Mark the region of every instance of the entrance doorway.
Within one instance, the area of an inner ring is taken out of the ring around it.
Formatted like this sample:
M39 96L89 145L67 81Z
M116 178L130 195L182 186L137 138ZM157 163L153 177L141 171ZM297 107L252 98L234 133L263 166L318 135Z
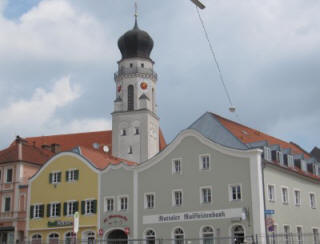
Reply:
M107 237L107 244L127 244L128 237L126 233L122 230L119 229L111 231Z

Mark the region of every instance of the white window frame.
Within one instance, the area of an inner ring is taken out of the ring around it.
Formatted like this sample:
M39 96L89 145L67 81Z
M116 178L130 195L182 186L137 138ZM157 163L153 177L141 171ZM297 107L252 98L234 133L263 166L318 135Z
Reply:
M11 212L12 210L11 205L12 207L12 195L10 195L4 194L2 197L2 212L5 213ZM7 198L10 198L10 202L9 209L8 211L5 210L6 204L5 205L6 201Z
M179 207L183 206L183 190L181 189L176 189L172 190L172 206L175 207ZM177 205L176 202L175 193L177 192L181 192L181 204Z
M211 234L213 238L211 239L207 239L208 240L212 240L212 242L213 244L216 243L215 238L215 230L213 226L211 225L204 225L200 227L199 237L200 239L200 244L204 244L206 239L205 237L203 236L206 235ZM204 232L203 230L206 228L208 228L206 227L211 228L212 232Z
M297 244L303 244L304 243L303 234L303 226L299 225L297 225L296 227L296 231L297 237L296 235L297 240ZM298 229L302 230L301 231L301 240L299 240L299 234Z
M39 219L43 217L40 217L40 206L44 205L42 204L44 203L34 203L36 204L32 204L33 208L33 219Z
M147 209L154 209L155 207L155 203L156 199L155 192L147 192L149 193L145 193L144 196L144 208ZM151 207L149 207L148 200L148 196L153 196L153 206Z
M50 172L51 174L51 184L57 184L61 183L62 179L62 172L60 171L54 171ZM61 174L60 181L58 181L58 176L59 172Z
M287 159L288 157L288 166L291 167L289 166L293 167L294 165L294 160L293 155L288 154Z
M67 216L73 216L74 215L73 211L74 213L74 203L78 201L76 200L68 200L70 201L66 201L67 205L66 217ZM70 203L72 207L71 208L72 212L71 210L71 214L69 210L71 209L69 207Z
M243 193L242 184L240 183L236 183L234 184L229 184L228 187L229 202L239 201L243 201L244 197L243 198ZM233 188L232 190L233 187L237 187L240 186L240 196L241 198L240 199L236 198L238 199L233 199L233 190L232 192Z
M209 205L207 204L212 204L213 200L213 195L212 186L201 186L200 189L200 203L202 204ZM202 191L206 189L208 189L210 192L210 201L206 202L204 201L205 197L203 193L205 193Z
M58 214L57 216L57 212L55 208L55 215L53 215L53 205L56 204L54 205L60 204L60 214L61 216L61 206L60 202L53 202L49 203L50 205L50 216L49 217L51 218L60 217Z
M14 181L14 171L13 167L6 167L5 170L4 178L4 182L7 184L13 183ZM8 181L8 171L11 170L12 170L11 181Z
M309 202L310 206L312 209L316 209L317 207L316 208L317 204L316 199L316 194L313 192L309 192ZM313 196L314 203L312 203L312 197L311 199L312 194Z
M50 243L50 239L51 241L55 240L57 241L58 244L59 242L60 237L59 233L55 232L52 232L48 234L47 238L47 242ZM56 239L57 238L53 238L51 239L50 235L58 235L58 238Z
M276 151L276 160L282 165L284 165L284 161L283 152L279 151Z
M115 205L116 207L115 202L115 197L113 196L108 196L104 197L104 212L111 212L115 211ZM109 210L108 207L108 200L112 200L112 210Z
M68 172L68 177L67 182L72 182L76 181L75 178L75 171L79 169L73 168L73 169L69 169L65 172ZM71 176L73 177L70 177Z
M293 193L294 205L297 206L301 206L301 193L300 189L293 189ZM299 202L297 202L296 193L297 192L299 192Z
M128 195L120 195L116 198L119 198L117 199L118 207L118 211L128 211L129 207L129 199ZM126 209L122 209L122 208L121 204L122 206L121 200L122 198L126 198L127 200Z
M267 184L267 193L268 201L271 202L276 202L276 185L274 184ZM270 194L269 187L272 187L273 188L273 192L272 194L273 198L270 198Z
M289 188L286 186L281 186L281 198L282 204L287 205L289 204ZM284 194L283 190L285 189L286 190L286 194L287 198L285 202L284 200Z
M291 227L289 224L284 224L283 227L283 242L284 244L288 244L291 243L290 235ZM286 239L286 235L285 228L288 227L288 231L287 235L288 239Z
M96 199L92 198L88 199L83 200L85 201L85 207L84 211L85 209L84 214L87 215L92 215L96 213L93 212L93 208L94 202ZM88 205L92 204L92 206L88 206ZM88 207L89 207L90 211L88 211Z
M126 136L127 135L127 131L126 128L122 128L121 130L120 128L120 136Z
M211 169L211 155L209 154L200 154L199 157L199 169L202 171L210 171ZM203 159L204 157L208 157L208 168L202 167L204 166Z
M319 230L319 228L317 227L312 227L312 234L313 244L318 244L320 239ZM317 233L317 237L316 235Z
M175 175L182 175L182 158L176 158L172 159L172 174ZM180 171L176 171L175 162L176 161L179 160L180 162L180 167L179 165Z
M267 161L271 161L271 149L269 147L265 146L264 147L264 159Z

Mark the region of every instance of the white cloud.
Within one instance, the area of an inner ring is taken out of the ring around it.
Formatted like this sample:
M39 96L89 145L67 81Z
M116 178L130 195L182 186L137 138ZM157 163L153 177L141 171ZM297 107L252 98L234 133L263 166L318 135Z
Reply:
M64 132L70 133L73 132L75 133L80 132L101 131L104 130L110 130L112 127L111 121L106 119L102 119L96 118L98 119L94 119L90 118L92 119L85 119L79 120L77 119L72 121L64 127Z
M3 17L0 17L0 47L0 56L2 59L15 60L33 59L81 62L87 62L100 60L108 58L114 54L114 49L109 50L109 42L105 28L97 21L94 17L74 9L72 5L65 0L43 0L36 6L20 17L18 21L9 20Z

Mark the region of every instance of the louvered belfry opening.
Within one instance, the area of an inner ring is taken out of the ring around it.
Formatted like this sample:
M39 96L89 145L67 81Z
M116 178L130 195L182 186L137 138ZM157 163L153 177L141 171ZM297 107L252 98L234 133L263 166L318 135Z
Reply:
M129 85L128 88L128 111L133 111L134 109L134 89L133 85Z

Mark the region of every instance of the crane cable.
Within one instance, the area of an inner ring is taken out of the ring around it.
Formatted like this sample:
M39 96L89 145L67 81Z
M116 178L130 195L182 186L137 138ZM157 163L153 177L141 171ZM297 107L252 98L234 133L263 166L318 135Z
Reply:
M218 71L219 77L222 84L228 100L230 105L230 112L235 112L236 117L240 120L239 116L235 110L235 108L233 105L230 94L225 83L223 75L218 61L212 44L211 43L206 27L199 11L198 7L196 5L196 10L200 21L205 35L207 41L209 45L210 50L215 64Z

